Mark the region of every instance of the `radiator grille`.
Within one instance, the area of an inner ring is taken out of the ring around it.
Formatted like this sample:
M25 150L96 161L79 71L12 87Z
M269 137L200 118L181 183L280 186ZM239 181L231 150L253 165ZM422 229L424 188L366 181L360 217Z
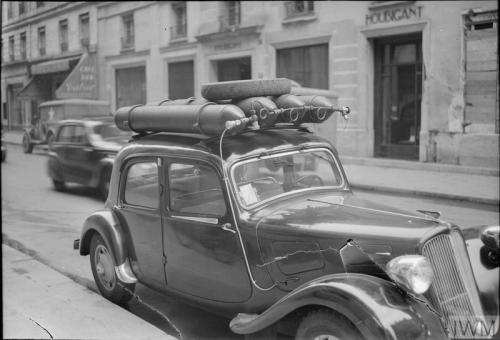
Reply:
M428 241L424 246L422 250L423 255L427 257L431 263L434 273L434 280L428 295L433 304L442 314L445 319L448 328L453 327L452 323L458 319L463 320L469 320L473 323L483 316L480 300L465 244L461 234L457 231L452 231L450 234L440 235ZM473 334L463 334L471 337Z

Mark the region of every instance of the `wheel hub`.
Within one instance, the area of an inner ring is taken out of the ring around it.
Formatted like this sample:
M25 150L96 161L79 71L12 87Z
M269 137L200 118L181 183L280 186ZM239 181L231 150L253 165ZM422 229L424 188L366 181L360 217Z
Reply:
M96 267L96 271L99 279L105 288L111 290L114 286L116 282L116 279L114 271L114 267L113 262L111 256L106 248L102 245L98 245L96 248L95 261Z

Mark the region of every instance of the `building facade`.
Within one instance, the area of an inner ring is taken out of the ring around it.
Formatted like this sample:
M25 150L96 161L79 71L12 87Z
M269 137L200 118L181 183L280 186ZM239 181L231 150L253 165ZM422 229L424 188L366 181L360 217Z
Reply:
M84 2L6 1L2 1L2 72L1 77L2 119L2 127L13 129L29 126L38 113L38 105L42 102L58 98L73 97L77 91L70 93L63 91L64 84L77 65L89 63L82 58L90 53L95 53L97 36L97 10L94 3ZM87 96L97 98L97 86L91 95Z
M337 123L321 127L320 134L334 142L342 155L348 156L405 159L415 161L498 168L499 153L498 72L498 5L496 1L431 1L234 1L98 2L92 5L91 15L95 14L96 45L98 98L109 102L112 109L128 105L201 95L201 84L217 81L287 77L304 86L332 91L337 94L339 105L351 106L352 112L349 122L338 119ZM4 59L12 30L2 33ZM4 75L2 71L2 91L4 91Z

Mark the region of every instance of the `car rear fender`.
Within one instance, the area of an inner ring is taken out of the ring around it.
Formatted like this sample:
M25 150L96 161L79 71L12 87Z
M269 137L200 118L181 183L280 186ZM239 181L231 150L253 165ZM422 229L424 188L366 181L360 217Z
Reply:
M233 332L240 334L250 334L261 330L296 312L318 308L325 308L330 309L344 316L352 322L366 339L431 339L448 338L437 316L426 304L423 298L417 299L405 293L393 283L376 277L362 274L352 274L340 273L321 277L313 280L299 287L285 296L261 314L239 314L230 322L230 327Z
M104 170L109 169L111 170L113 166L114 160L114 158L109 156L100 160L92 176L89 186L94 187L98 187L100 183L101 177L102 174Z
M93 235L96 233L100 234L106 244L111 252L115 262L118 266L126 262L129 254L125 246L127 236L118 219L111 210L101 210L94 213L87 218L84 223L81 235L80 248L80 255L88 255L90 252L90 243Z

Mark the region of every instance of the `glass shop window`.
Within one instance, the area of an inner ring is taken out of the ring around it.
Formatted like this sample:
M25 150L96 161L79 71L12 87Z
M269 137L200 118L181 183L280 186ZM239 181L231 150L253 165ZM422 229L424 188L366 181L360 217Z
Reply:
M132 205L149 208L157 208L159 201L159 187L157 163L150 161L148 162L143 162L135 163L128 168L127 176L126 180L124 198L125 203Z
M218 175L214 169L208 166L200 164L188 164L174 163L169 166L170 209L171 211L175 212L191 214L216 216L220 217L226 215L226 206Z

